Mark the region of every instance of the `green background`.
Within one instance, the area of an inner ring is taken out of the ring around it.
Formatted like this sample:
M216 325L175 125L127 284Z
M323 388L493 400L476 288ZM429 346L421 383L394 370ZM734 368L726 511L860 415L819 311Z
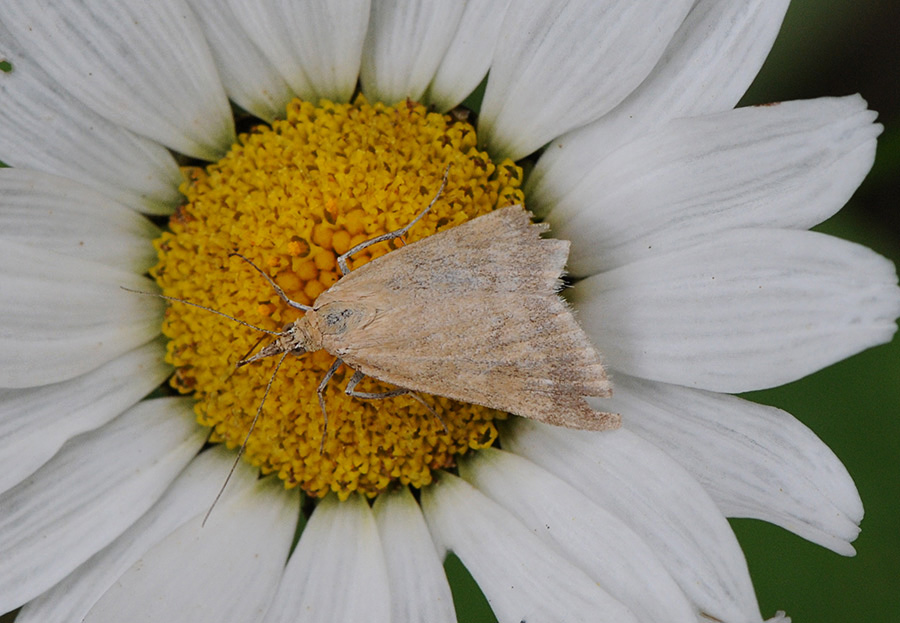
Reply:
M859 488L866 510L855 558L846 558L809 543L781 529L758 521L736 520L732 522L745 551L764 617L772 616L777 609L786 610L795 622L835 623L840 622L894 623L900 621L900 402L900 339L876 348L787 386L749 396L753 399L787 409L813 429L843 460ZM900 264L900 211L896 210L900 189L900 4L897 0L794 0L775 46L763 70L742 103L748 104L860 92L879 113L884 129L874 170L848 206L820 230L868 245ZM452 581L460 622L481 623L495 620L477 587L454 557L446 565ZM0 623L11 621L10 615L0 617Z

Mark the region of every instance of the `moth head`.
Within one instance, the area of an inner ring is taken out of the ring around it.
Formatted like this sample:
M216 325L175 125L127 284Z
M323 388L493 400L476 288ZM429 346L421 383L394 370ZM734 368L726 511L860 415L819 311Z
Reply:
M283 330L271 342L267 344L256 354L238 362L237 368L258 360L288 352L295 355L299 355L319 349L310 335L309 322L305 316L285 326Z

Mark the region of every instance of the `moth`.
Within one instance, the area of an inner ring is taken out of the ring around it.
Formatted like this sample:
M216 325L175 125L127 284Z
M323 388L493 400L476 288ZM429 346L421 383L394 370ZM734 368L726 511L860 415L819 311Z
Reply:
M548 226L531 222L531 214L520 205L503 208L399 248L350 271L346 260L368 246L403 236L430 209L440 195L440 190L426 209L402 229L365 241L340 256L337 261L343 276L309 306L292 301L271 278L241 255L265 278L288 305L306 312L254 355L239 362L239 366L275 355L298 355L323 349L336 358L316 391L327 427L327 411L323 392L341 363L354 371L344 392L359 399L375 399L407 394L431 394L494 408L551 424L577 429L600 430L619 427L619 415L593 410L584 397L609 397L612 389L598 353L559 294L570 242L540 237ZM379 393L358 392L355 387L366 376L397 386L395 390Z
M610 397L612 389L599 355L559 294L570 242L540 237L549 226L532 222L530 213L520 205L503 208L391 251L351 271L346 260L371 245L402 237L432 209L446 185L449 166L439 190L426 208L403 228L362 242L336 258L342 277L309 306L291 300L272 278L246 257L233 252L261 274L285 303L306 313L279 332L263 329L212 308L165 295L123 289L198 307L275 337L257 353L238 362L238 367L281 354L227 478L204 518L204 525L231 478L258 420L277 372L288 354L299 355L323 349L336 357L316 390L325 423L319 452L323 452L328 420L324 393L329 382L342 363L354 371L344 390L347 395L361 399L379 399L408 394L433 410L417 393L431 394L497 409L551 424L575 429L604 430L620 427L620 415L594 410L585 397ZM356 391L356 386L366 375L397 387L393 390L377 393Z

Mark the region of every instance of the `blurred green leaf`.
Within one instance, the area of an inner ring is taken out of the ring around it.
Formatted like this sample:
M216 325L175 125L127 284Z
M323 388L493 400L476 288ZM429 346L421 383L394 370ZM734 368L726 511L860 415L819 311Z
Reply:
M454 554L450 553L445 560L444 567L451 587L458 623L498 623L494 615L487 600L477 584L459 558Z

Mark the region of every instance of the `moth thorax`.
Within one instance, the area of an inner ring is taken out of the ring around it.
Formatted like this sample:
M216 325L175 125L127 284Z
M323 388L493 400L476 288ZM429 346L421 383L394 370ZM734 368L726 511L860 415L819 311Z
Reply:
M371 322L375 315L374 311L363 303L356 301L334 301L323 305L303 319L311 319L307 329L311 335L313 330L321 336L341 336L352 330L363 328Z

